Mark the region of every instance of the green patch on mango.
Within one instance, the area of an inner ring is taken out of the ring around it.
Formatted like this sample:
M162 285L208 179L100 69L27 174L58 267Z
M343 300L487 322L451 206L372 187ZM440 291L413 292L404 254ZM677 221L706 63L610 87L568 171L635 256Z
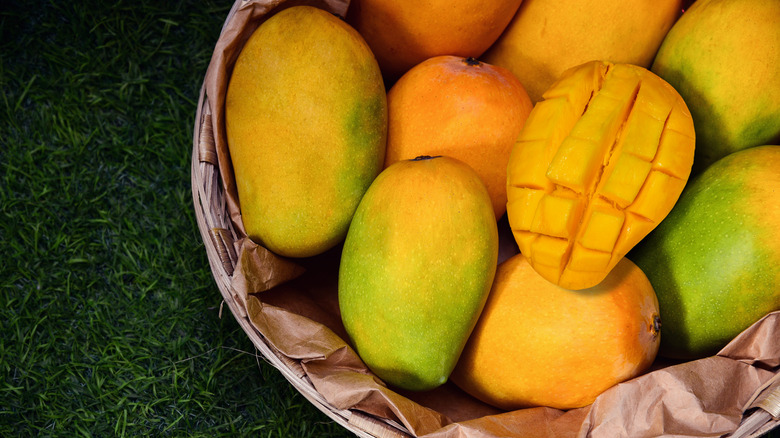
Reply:
M389 384L408 390L425 390L437 387L447 380L482 310L494 277L498 254L498 230L490 199L478 175L467 165L448 156L423 159L399 161L384 170L375 180L361 201L350 226L344 245L339 269L338 294L342 319L353 346L366 365L380 378Z
M690 181L671 213L627 257L638 265L651 281L659 300L663 333L659 354L667 357L689 359L714 354L742 331L768 313L780 309L780 209L780 146L759 146L733 153L716 162L701 174Z
M308 257L322 253L343 241L353 214L361 198L382 167L385 152L387 129L387 105L384 84L376 60L362 37L344 22L326 11L310 6L295 6L280 11L259 26L246 42L234 66L226 96L225 120L228 145L234 170L243 221L248 237L277 254L290 257Z
M692 174L697 174L722 157L739 150L780 140L780 14L780 2L773 0L698 0L687 9L667 34L655 57L651 70L671 84L684 99L691 113L696 131L696 154Z

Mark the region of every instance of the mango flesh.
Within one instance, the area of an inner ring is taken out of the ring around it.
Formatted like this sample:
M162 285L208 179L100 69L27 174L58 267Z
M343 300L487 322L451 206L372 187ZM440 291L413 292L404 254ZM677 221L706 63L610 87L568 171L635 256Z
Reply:
M691 359L714 354L738 334L769 312L780 309L780 181L780 146L759 146L736 152L723 158L692 179L669 216L628 255L648 276L657 294L660 304L664 333L659 354L670 358Z
M582 407L592 403L598 395L614 385L644 372L653 361L658 351L660 332L659 307L654 291L647 278L637 266L624 257L602 283L593 288L574 291L555 286L537 274L521 253L500 264L488 301L451 377L452 381L469 394L491 405L508 410L539 406L567 409Z
M695 138L693 124L685 103L671 86L646 69L631 65L593 61L568 70L543 96L531 112L511 153L507 173L507 214L517 245L537 272L549 281L568 289L584 289L598 284L631 248L652 230L670 211L686 183L692 166Z
M251 239L282 256L303 257L316 255L343 241L353 214L362 196L381 169L385 152L387 129L387 104L383 81L376 61L367 45L356 31L328 12L309 6L296 6L281 11L260 25L251 36L237 59L227 90L225 116L227 140L235 175L242 217L247 234Z
M689 106L697 132L696 154L693 173L697 173L725 155L748 147L780 141L780 2L773 0L697 0L682 16L667 34L650 69L669 82L681 95Z
M398 161L387 168L376 178L358 207L344 244L339 270L338 295L343 323L355 349L370 370L387 383L407 390L428 390L443 384L451 372L482 309L494 277L498 254L498 230L489 195L476 172L464 163L449 157L426 158Z

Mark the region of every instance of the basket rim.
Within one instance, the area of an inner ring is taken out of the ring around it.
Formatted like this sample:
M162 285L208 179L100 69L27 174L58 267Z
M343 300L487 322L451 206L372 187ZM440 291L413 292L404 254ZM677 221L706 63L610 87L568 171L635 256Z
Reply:
M236 298L240 295L231 285L232 272L237 262L235 244L238 236L233 227L224 199L219 198L224 195L219 176L219 168L213 161L216 153L207 148L214 148L213 139L209 140L212 121L205 84L201 88L196 111L191 162L191 180L194 209L200 235L204 245L212 274L223 299L235 319L265 361L276 369L312 404L334 421L358 436L366 438L394 438L411 436L402 425L355 410L335 408L316 390L298 361L285 356L273 348L247 317L245 306Z

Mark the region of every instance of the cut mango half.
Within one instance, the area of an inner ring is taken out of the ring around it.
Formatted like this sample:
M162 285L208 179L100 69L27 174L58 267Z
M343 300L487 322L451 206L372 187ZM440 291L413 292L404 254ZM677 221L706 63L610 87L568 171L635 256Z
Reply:
M693 122L686 104L673 87L649 70L633 65L594 61L569 69L546 91L529 116L512 150L507 170L507 214L517 245L537 272L549 281L568 289L583 289L599 284L617 263L669 213L679 197L689 177L694 158L695 136Z

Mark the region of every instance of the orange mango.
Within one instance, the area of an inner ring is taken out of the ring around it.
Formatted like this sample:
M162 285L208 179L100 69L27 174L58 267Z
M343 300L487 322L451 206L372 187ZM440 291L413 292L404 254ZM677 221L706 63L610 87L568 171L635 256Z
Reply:
M442 55L451 55L463 57L479 57L497 40L514 15L522 0L483 1L479 0L433 0L429 1L393 0L351 0L346 17L347 22L361 33L375 54L387 83L391 84L412 67L429 58Z
M660 341L660 322L658 301L649 280L636 265L624 258L601 284L593 288L577 291L565 289L550 283L536 273L522 254L518 254L499 265L492 289L479 320L450 379L467 393L491 405L508 410L539 406L567 409L582 407L592 403L597 396L616 384L634 377L646 371L656 357Z
M400 78L388 92L388 131L385 168L398 161L424 155L443 155L458 159L473 167L488 190L497 220L506 212L506 170L511 149L532 108L532 103L521 83L506 69L489 65L474 59L446 55L431 58L415 66Z
M507 215L517 244L537 272L553 283L569 289L584 289L598 284L621 259L669 213L687 182L693 161L695 135L690 113L684 101L672 87L647 69L632 65L593 61L568 70L546 91L529 116L511 153L507 170Z

